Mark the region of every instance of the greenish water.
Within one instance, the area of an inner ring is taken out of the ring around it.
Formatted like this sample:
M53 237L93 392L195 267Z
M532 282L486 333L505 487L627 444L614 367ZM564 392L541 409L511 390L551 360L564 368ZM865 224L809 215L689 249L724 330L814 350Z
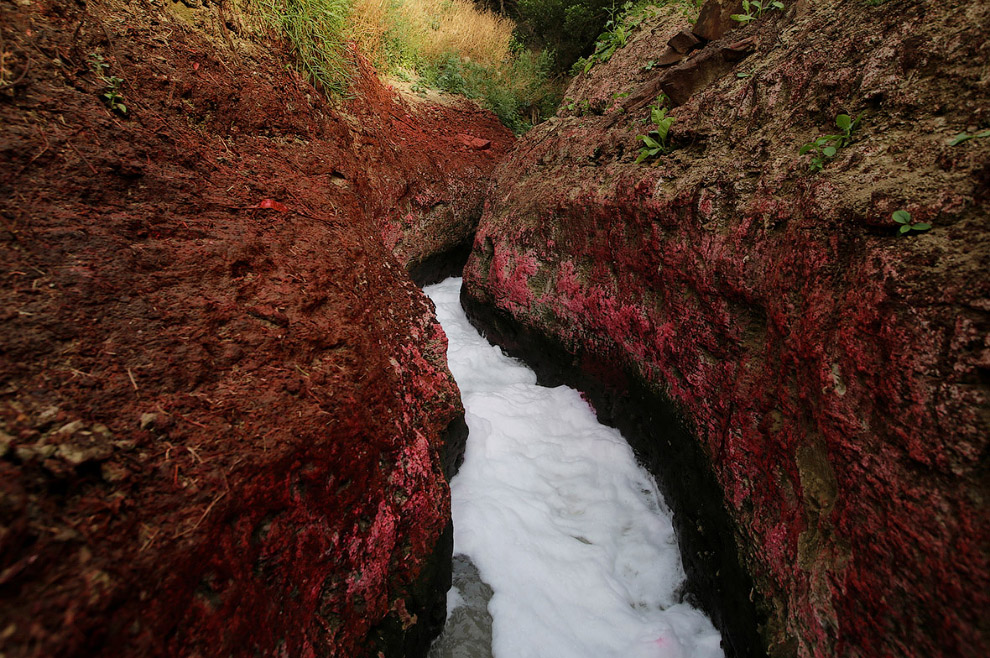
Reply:
M492 589L482 581L476 567L465 555L455 555L453 561L453 590L448 596L448 618L443 633L434 643L429 653L429 658L492 658L492 643L491 628L492 620L487 607L492 595Z

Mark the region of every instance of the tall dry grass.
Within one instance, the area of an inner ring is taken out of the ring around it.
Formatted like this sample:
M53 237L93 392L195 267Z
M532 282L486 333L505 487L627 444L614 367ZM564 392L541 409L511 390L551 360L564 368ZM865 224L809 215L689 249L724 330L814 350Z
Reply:
M461 57L485 66L497 69L507 64L511 56L512 37L515 26L511 20L478 8L469 0L354 0L349 36L358 42L365 53L380 65L416 68L416 64L434 64L450 53L456 53Z

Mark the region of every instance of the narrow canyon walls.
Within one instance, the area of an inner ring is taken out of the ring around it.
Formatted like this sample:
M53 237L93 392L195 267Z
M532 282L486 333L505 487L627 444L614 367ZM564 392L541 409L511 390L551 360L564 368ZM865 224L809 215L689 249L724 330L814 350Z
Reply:
M462 408L445 360L446 341L429 303L404 272L469 235L493 164L514 139L492 115L467 106L412 105L381 84L356 53L352 96L332 104L292 70L285 45L230 3L63 2L39 1L0 5L5 71L0 90L0 300L0 653L6 656L174 656L178 655L421 656L443 620L450 575L449 474L463 444ZM124 111L107 105L101 74L115 77ZM415 243L403 236L426 220L437 239Z
M726 633L731 654L796 656L983 656L990 650L984 613L988 605L987 448L990 285L990 239L987 232L990 139L955 139L988 126L985 25L990 17L986 3L891 2L875 6L860 2L790 2L749 25L692 26L676 8L648 17L622 50L573 81L558 117L532 130L498 171L465 274L465 304L492 335L520 352L553 356L544 377L567 376L581 382L606 419L627 426L645 462L676 464L662 476L678 517L694 594L706 602ZM836 132L840 113L860 118L851 136L814 171L801 145ZM650 105L670 111L672 152L635 163L652 124ZM892 214L902 209L932 229L903 235ZM761 619L759 641L750 636L735 611Z

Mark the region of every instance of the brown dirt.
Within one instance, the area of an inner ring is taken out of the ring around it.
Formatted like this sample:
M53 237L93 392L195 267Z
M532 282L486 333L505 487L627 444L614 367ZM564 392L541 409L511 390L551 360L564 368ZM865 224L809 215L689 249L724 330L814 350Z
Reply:
M0 1L0 126L0 609L0 654L12 656L134 655L358 655L420 651L436 624L436 588L440 593L444 539L449 519L448 494L440 464L444 433L461 411L456 388L445 366L445 340L428 302L402 269L413 259L391 254L380 239L396 219L412 213L411 225L440 201L482 195L491 166L513 139L493 116L473 106L412 105L381 84L359 56L351 99L334 105L292 71L284 45L228 2L194 10L171 2L14 2ZM100 55L118 78L126 114L110 111L101 98L108 86L94 75L92 55ZM492 141L484 151L466 144L463 135Z

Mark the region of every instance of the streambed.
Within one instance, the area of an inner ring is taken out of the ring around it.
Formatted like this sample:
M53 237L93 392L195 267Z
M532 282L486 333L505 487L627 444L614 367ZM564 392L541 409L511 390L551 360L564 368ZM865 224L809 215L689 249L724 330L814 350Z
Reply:
M425 289L437 307L437 315L448 337L448 363L460 388L470 432L463 465L451 484L455 558L454 586L448 595L448 624L431 651L431 658L721 658L720 635L703 613L680 600L679 589L685 578L669 513L650 475L637 464L632 451L618 431L598 423L591 408L573 388L537 386L535 373L488 343L469 323L459 304L460 279L450 279Z

